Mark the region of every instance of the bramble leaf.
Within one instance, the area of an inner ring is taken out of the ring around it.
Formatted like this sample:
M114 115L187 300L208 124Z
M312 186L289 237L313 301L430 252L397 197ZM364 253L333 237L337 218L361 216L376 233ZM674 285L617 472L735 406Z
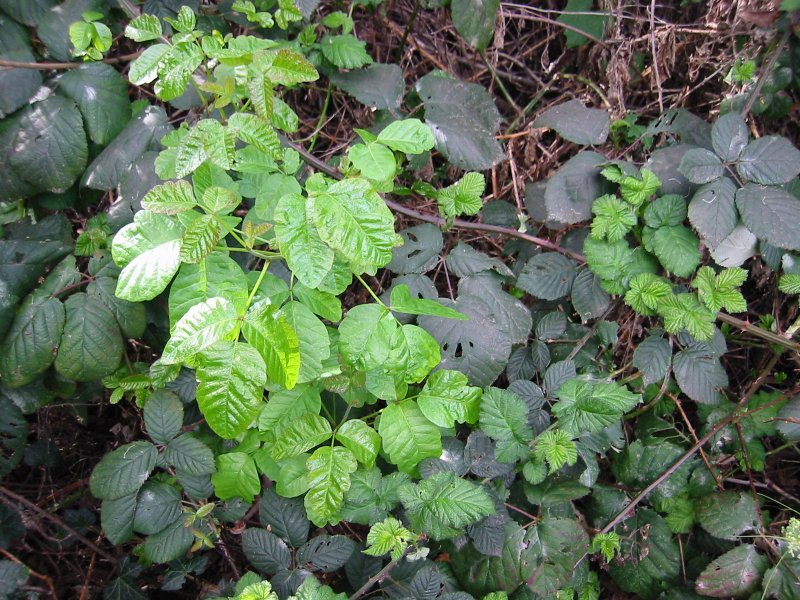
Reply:
M613 383L599 383L595 384L574 379L564 383L557 389L556 396L560 399L552 406L552 411L558 418L559 426L576 436L586 432L598 432L617 421L641 402L641 396L630 392L623 386Z
M482 487L464 479L458 478L452 471L438 473L416 485L410 483L400 488L399 495L412 526L418 531L425 531L434 541L461 534L466 526L474 523L484 517L494 513L494 503Z
M744 312L747 308L747 303L738 288L747 279L747 271L740 268L728 268L716 275L711 267L700 267L692 283L692 287L697 289L700 300L712 311L716 312L723 308L730 312Z
M578 456L577 448L572 440L572 436L566 431L558 429L545 431L536 439L535 448L537 455L541 455L547 461L550 473L554 473L565 465L575 465Z
M476 215L483 206L482 196L485 188L485 180L483 174L470 172L464 175L459 181L437 192L436 198L441 212L445 217L452 218L462 215Z
M661 186L661 183L657 176L649 169L643 168L640 172L641 178L630 176L625 177L620 184L620 192L624 200L636 207L640 206L649 198L656 193Z
M593 202L592 211L595 216L591 224L591 236L598 239L606 238L610 242L615 242L622 239L637 222L637 216L629 204L612 195L604 195Z

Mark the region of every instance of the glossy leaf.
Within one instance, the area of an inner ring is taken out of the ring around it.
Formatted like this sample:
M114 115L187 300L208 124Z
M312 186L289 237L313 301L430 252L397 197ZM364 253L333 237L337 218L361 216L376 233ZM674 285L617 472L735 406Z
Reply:
M429 125L423 123L419 120L411 118L392 122L380 131L377 137L377 141L393 150L409 154L420 154L433 148L435 141L433 133Z
M266 377L266 367L262 358L252 346L239 342L221 341L207 348L203 352L197 372L198 383L197 392L198 404L210 427L223 438L231 439L243 432L253 421L261 405Z
M481 392L480 388L469 386L465 375L456 371L440 370L430 375L417 399L417 404L422 413L432 422L440 427L447 428L453 427L455 422L464 423L473 423L477 422L481 401Z
M329 524L337 524L341 518L340 514L344 499L345 492L349 489L351 482L350 475L357 470L357 462L351 451L341 446L325 446L316 450L308 459L306 463L308 470L308 486L309 490L306 495L304 501L308 515L312 522L319 527Z
M221 297L214 297L195 305L176 323L171 336L162 354L161 361L165 364L174 364L183 362L219 341L227 338L235 328L238 320L238 314L231 302Z
M362 179L348 179L333 184L323 193L309 197L308 211L322 240L352 263L369 269L384 266L392 260L391 250L395 243L394 216L368 182Z
M383 447L391 462L396 465L402 472L413 474L419 462L428 457L435 458L439 456L442 450L440 430L426 418L416 403L412 400L404 400L398 403L389 404L382 412L378 430L383 442Z
M280 435L272 447L272 454L274 459L280 461L300 455L330 439L332 433L331 424L324 418L314 413L307 413L291 421L281 430Z
M112 244L112 254L117 265L123 268L118 280L116 293L119 298L133 302L138 302L154 298L164 290L177 271L180 264L180 252L182 229L177 223L165 216L141 210L134 216L134 222L122 228L116 235Z
M222 500L239 497L248 502L252 502L253 498L261 491L261 482L253 458L242 452L231 452L219 455L216 459L216 471L212 476L212 481L216 495Z
M342 424L335 432L335 439L352 452L358 462L363 464L368 467L373 467L381 445L381 439L378 433L372 428L362 421L357 419L351 419Z

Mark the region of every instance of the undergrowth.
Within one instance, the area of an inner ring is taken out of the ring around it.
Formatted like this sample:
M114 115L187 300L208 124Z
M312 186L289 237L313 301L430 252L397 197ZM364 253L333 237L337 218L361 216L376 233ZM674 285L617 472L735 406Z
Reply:
M795 5L788 1L761 32L740 29L726 70L707 77L728 94L694 113L665 98L671 63L656 53L655 15L649 14L653 66L620 33L647 27L646 9L598 11L591 2L571 0L559 11L495 2L417 2L399 26L394 3L362 0L330 5L307 1L103 3L0 0L0 128L2 223L0 274L0 477L0 597L61 597L67 577L53 570L75 551L83 580L70 585L75 597L140 598L164 593L245 599L414 598L800 598L796 445L800 438L797 370L800 284L800 158L791 129L776 122L794 110ZM505 20L546 24L543 45L609 67L608 88L553 62L540 80L520 42L521 75L499 68ZM453 25L440 39L477 58L490 87L466 79L416 37L439 20ZM368 22L382 19L425 69L396 65ZM653 103L630 112L623 92L654 77ZM625 66L605 52L615 43L633 53ZM516 165L521 153L533 163L524 186Z

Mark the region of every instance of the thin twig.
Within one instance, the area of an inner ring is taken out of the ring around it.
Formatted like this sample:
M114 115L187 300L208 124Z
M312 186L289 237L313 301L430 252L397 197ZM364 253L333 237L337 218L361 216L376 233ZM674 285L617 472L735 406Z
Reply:
M46 584L51 595L54 600L59 599L52 580L49 576L41 574L31 568L27 565L25 565L30 575L42 581ZM25 564L15 556L3 548L0 548L0 554L9 560L18 564Z
M18 68L36 70L68 70L76 68L89 63L85 62L31 62L0 59L0 71L3 68ZM115 64L123 62L129 62L139 57L142 51L121 56L104 59L102 62L108 64Z
M494 233L526 241L543 248L557 252L569 257L582 264L585 263L585 257L581 254L562 247L555 243L545 239L530 235L512 228L457 219L450 223L445 219L435 215L424 214L391 200L384 198L387 205L391 210L420 221L430 223L442 228L450 228ZM722 312L717 312L717 320L737 328L743 332L751 334L764 340L795 352L800 353L800 344L782 336L753 325L747 322ZM298 152L303 160L312 167L336 179L342 179L343 175L338 169L327 164L310 153L300 145L289 140L285 140L287 144Z
M368 579L354 594L350 596L349 600L357 600L363 596L376 584L382 582L404 557L412 550L413 546L408 546L404 551L401 556L396 559L391 561L386 565L377 573Z
M791 28L787 28L778 43L768 61L762 70L757 81L750 94L741 112L743 118L747 116L753 107L767 79L771 73L782 51L784 46L788 40L792 30Z
M19 512L19 507L15 506L14 501L33 511L45 519L55 524L73 536L89 548L107 560L113 563L117 563L117 558L112 555L87 538L79 532L67 524L61 519L22 496L13 492L0 485L0 501Z
M652 482L633 498L629 504L609 521L606 526L601 529L599 533L608 533L621 522L630 516L637 505L654 490L673 474L703 446L718 433L733 422L767 408L785 400L787 395L783 394L770 402L766 403L748 411L733 413L718 423L713 427L688 450L669 467L665 470Z
M451 223L439 216L424 214L388 199L384 198L385 202L390 209L394 211L420 221L430 223L442 228L450 227L460 229L496 233L530 242L540 247L558 252L570 257L579 262L584 263L584 256L562 247L550 241L527 234L511 228L456 219ZM294 142L286 140L287 144L298 152L303 160L312 167L336 179L342 179L343 175L339 170L325 163Z

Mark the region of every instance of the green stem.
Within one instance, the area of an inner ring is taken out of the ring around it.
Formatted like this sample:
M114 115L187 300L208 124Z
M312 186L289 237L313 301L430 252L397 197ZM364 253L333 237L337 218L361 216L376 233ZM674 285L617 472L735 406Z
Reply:
M374 292L371 288L364 280L359 274L354 274L357 279L364 287L369 293L375 301L375 302L379 304L388 310L388 308L385 303L380 300L380 299Z
M246 308L249 308L262 282L269 266L267 261L263 266L259 274L257 281L250 294L247 301Z
M487 59L483 50L480 50L479 54L484 64L490 72L494 82L496 82L501 93L506 100L517 113L518 115L523 113L523 112L512 98L510 94L494 68Z
M320 132L327 117L327 113L332 93L331 84L329 83L326 90L326 95L321 112L312 137L309 143L308 151L311 152L314 148Z

